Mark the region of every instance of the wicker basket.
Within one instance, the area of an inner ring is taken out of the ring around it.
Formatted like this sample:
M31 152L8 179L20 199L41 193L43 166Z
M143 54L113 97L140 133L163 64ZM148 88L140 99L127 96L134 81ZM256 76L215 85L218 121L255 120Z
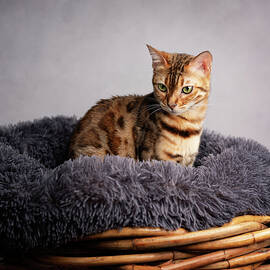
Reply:
M95 269L148 270L205 269L259 269L261 270L270 269L270 265L264 264L270 257L270 229L265 224L270 223L270 216L243 216L235 218L229 223L221 227L195 232L188 232L182 229L171 232L155 228L125 228L121 230L111 230L103 233L90 236L73 242L60 248L40 253L33 254L26 259L24 264L27 269Z

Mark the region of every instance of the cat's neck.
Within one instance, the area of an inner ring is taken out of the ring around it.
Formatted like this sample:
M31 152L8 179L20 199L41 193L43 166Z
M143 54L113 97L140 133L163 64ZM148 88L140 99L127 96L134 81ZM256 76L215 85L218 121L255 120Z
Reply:
M178 118L183 119L189 121L193 123L197 122L197 123L201 122L202 124L206 116L207 106L207 101L205 101L202 105L195 108L192 108L181 114L177 116Z

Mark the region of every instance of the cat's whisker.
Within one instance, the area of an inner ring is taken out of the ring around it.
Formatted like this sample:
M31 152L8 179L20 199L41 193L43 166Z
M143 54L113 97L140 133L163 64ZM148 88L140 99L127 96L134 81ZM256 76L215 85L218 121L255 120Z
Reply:
M155 109L156 108L147 109L149 108L145 108L142 110L142 114L151 113L151 111Z
M195 106L192 106L188 109L191 110L195 110L203 106L204 105L193 105Z
M146 111L147 111L151 113L151 110L159 109L160 107L160 105L158 104L153 104L149 105L146 105L143 111L144 114Z
M151 105L147 105L144 107L148 108L160 106L159 104L149 104Z
M142 110L142 114L147 113L145 112L150 112L151 110L152 109L157 108L155 106L151 107L145 106Z
M155 110L156 111L151 112L149 116L150 116L155 113L159 111L161 111L161 107Z
M161 107L160 106L159 104L153 104L151 105L147 105L146 108L149 109Z
M204 99L200 101L201 102L194 103L188 108L191 110L192 110L196 109L200 107L204 107L202 106L208 107L209 104L205 104L205 103L202 104L203 101L204 103Z
M154 104L146 105L144 106L149 108L150 107L156 107L161 105L158 103L152 103Z

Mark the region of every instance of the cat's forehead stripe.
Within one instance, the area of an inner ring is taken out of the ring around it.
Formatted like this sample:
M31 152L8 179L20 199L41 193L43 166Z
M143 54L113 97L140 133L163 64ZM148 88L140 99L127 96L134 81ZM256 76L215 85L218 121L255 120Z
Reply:
M185 54L173 54L171 60L171 68L170 66L169 72L166 78L166 82L170 89L172 89L177 84L178 84L180 76L183 74L184 68L193 58L193 56Z

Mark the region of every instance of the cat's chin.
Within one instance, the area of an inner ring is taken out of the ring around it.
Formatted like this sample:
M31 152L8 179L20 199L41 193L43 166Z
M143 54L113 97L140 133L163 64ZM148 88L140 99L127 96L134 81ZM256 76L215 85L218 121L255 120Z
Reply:
M169 113L176 116L178 116L182 115L185 111L178 112L172 111Z

